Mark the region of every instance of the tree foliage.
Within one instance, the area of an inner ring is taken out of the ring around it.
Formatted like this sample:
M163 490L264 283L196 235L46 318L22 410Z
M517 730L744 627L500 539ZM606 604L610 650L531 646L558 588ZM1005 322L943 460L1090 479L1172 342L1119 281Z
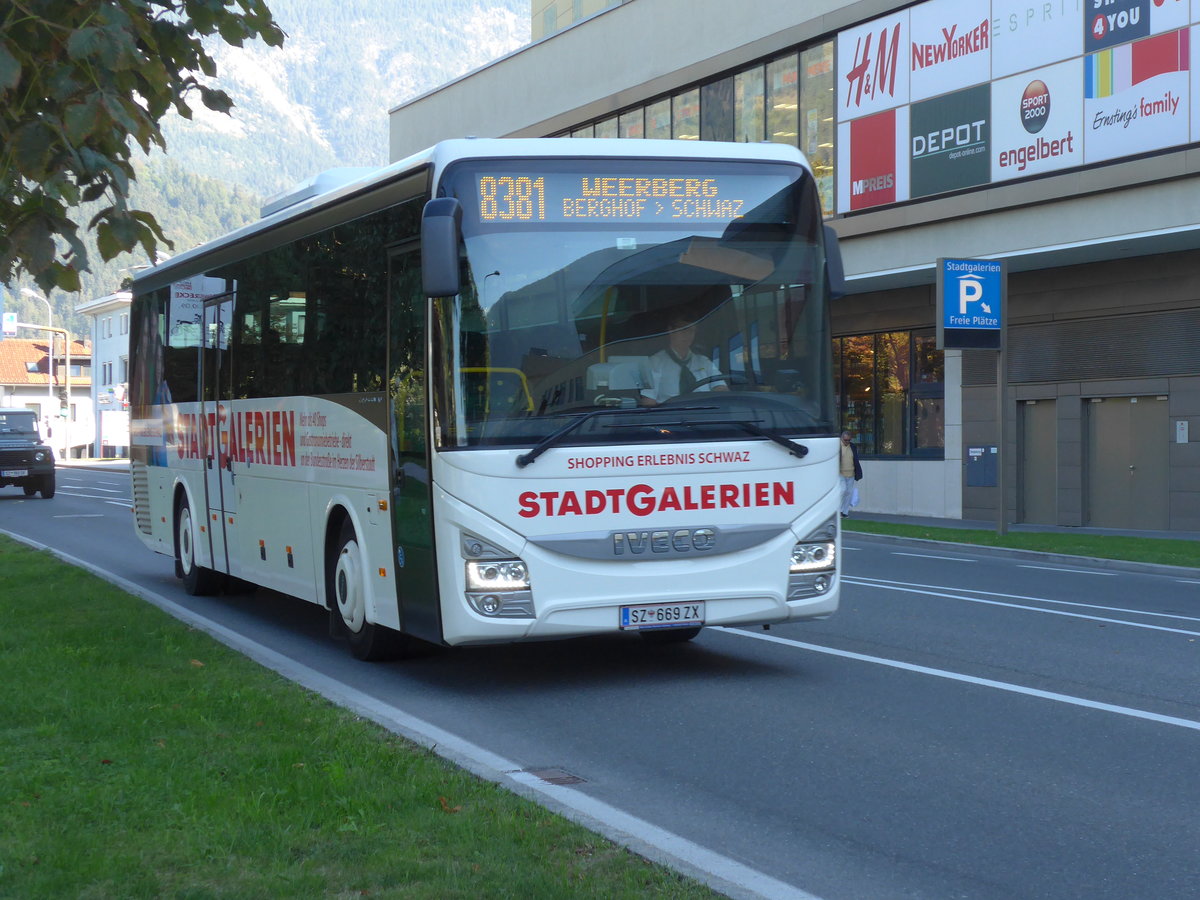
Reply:
M83 208L99 207L84 227L95 232L95 246L105 262L140 245L151 260L160 241L170 245L153 214L129 206L130 183L135 176L131 153L167 147L159 124L172 108L185 118L191 118L194 96L210 110L228 113L233 104L227 93L210 85L218 69L203 40L213 35L233 47L258 37L270 46L281 46L285 37L263 0L8 0L0 6L0 281L9 283L28 273L43 290L80 291L80 272L88 269L88 253L77 221Z

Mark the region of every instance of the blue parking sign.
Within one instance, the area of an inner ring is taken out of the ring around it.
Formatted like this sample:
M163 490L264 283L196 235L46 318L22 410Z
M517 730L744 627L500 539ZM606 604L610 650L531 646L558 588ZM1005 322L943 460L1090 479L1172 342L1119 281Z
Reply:
M938 344L944 349L1000 349L1004 308L1006 296L1006 267L1004 262L995 260L942 258L938 262Z

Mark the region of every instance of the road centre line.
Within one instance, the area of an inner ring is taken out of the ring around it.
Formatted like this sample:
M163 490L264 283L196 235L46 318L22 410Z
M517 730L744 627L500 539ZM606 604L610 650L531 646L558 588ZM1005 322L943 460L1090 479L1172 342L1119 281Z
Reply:
M121 493L128 489L126 488L107 488L97 487L93 485L86 485L87 489L98 490L107 493ZM74 490L78 490L82 488L77 488L72 484L60 484L60 489Z
M902 670L1039 698L1184 728L1200 731L1200 722L1102 702L949 671L827 647L726 626L713 626L728 634L770 642L857 661L872 663Z
M848 578L844 582L865 586L935 597L1024 610L1046 614L1077 618L1138 628L1195 636L1200 636L1200 631L1193 631L1099 616L1095 616L1061 610L1047 609L1019 604L949 593L942 593L927 589L922 586L905 587L890 583ZM1117 610L1137 615L1161 616L1188 621L1197 621L1189 617L1155 613L1147 613L1130 610ZM1038 598L1022 598L1037 601L1063 604L1069 601L1057 601ZM1083 606L1087 604L1075 604Z
M1024 564L1018 564L1018 567L1022 568L1052 571L1065 572L1075 574L1086 574L1111 577L1119 574L1114 572L1104 572L1085 569L1065 568Z
M893 551L891 555L895 555L942 560L968 562L975 562L975 560L964 557L952 557L928 554L897 551Z
M58 493L75 498L86 499L94 499L109 502L115 502L113 498L106 496L102 496L80 493L69 489L65 490L62 486L59 486ZM130 503L132 501L125 501Z

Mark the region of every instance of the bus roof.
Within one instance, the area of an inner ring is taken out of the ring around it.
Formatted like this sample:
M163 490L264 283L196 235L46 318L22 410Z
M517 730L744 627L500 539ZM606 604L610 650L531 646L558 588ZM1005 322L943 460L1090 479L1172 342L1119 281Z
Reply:
M804 156L792 145L767 142L747 143L701 141L576 138L464 138L446 140L405 159L374 169L341 169L352 176L349 180L330 178L331 189L314 194L313 186L323 184L319 174L295 186L296 200L288 204L277 196L268 201L263 217L210 242L188 250L162 263L142 270L134 277L134 293L160 286L174 279L200 274L194 267L200 258L342 202L426 170L435 184L448 165L467 159L528 158L628 158L770 162L794 164L809 168Z

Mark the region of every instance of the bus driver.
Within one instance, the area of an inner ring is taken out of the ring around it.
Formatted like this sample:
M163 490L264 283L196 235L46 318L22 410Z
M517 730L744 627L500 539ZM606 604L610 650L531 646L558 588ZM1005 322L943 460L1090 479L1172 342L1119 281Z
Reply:
M650 387L642 390L639 402L641 406L655 406L678 395L713 390L729 390L720 371L709 359L692 352L692 345L696 331L695 317L685 311L675 312L669 321L668 346L654 354L648 360Z

